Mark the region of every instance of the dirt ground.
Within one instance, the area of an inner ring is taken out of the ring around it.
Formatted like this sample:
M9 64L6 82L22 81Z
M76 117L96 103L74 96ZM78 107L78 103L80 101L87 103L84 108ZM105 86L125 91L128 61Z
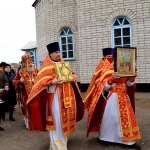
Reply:
M17 108L15 112L14 110L14 118L17 120L14 122L9 121L8 116L8 114L6 114L6 120L1 122L1 127L4 127L5 131L0 131L0 150L48 150L49 146L49 137L47 132L43 132L37 131L30 132L25 128L22 116L18 114L18 110ZM127 148L116 145L111 145L107 147L104 147L100 145L97 141L98 136L98 132L91 133L89 137L90 138L86 138L86 130L87 116L87 112L85 112L84 118L79 122L77 124L76 131L69 135L68 138L68 150L127 150ZM141 145L142 149L143 150L150 150L150 93L136 93L136 114L141 134L142 138L141 140L137 141L137 144Z

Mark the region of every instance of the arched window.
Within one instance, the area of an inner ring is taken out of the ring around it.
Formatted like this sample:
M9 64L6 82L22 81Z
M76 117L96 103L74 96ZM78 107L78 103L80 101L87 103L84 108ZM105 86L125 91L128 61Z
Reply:
M132 45L132 36L131 25L130 21L127 17L123 16L118 16L120 17L115 18L113 22L112 23L112 37L113 47L121 46L122 47L131 47Z
M73 60L74 58L74 44L73 33L71 29L72 28L67 27L65 27L61 29L59 33L59 44L60 42L61 55L64 60Z
M36 53L36 49L31 49L33 50L27 50L26 53L31 55L32 60L33 64L37 66L37 62Z

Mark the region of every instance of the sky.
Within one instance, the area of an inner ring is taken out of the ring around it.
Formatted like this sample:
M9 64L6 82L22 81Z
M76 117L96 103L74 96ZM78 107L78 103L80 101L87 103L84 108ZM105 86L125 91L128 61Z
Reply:
M35 10L33 6L32 8L32 4L36 1L34 0L1 0L0 7L0 62L5 61L3 62L12 63L19 63L19 61L21 60L21 56L25 53L24 52L20 50L27 44L31 41L36 41L36 34L35 15Z

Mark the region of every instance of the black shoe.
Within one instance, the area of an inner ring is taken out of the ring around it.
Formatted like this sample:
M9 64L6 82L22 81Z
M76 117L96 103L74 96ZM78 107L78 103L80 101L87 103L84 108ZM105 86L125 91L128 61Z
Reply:
M0 131L4 131L4 128L0 127Z
M101 140L98 138L98 143L103 146L108 146L109 144L109 142Z
M16 120L12 117L8 120L13 121L14 121Z
M131 148L137 150L141 150L141 146L140 146L135 143L136 144L130 145L126 145L126 147Z

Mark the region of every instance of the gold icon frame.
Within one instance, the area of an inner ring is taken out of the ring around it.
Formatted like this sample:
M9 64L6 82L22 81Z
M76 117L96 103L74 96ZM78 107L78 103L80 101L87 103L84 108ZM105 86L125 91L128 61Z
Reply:
M117 47L115 48L114 49L114 68L115 72L118 72L118 74L120 77L124 77L135 76L136 68L136 51L137 51L136 47Z
M66 82L73 81L73 78L71 68L69 62L65 61L66 62L56 62L55 65L55 69L57 76L58 74L58 79L62 80L62 82Z

